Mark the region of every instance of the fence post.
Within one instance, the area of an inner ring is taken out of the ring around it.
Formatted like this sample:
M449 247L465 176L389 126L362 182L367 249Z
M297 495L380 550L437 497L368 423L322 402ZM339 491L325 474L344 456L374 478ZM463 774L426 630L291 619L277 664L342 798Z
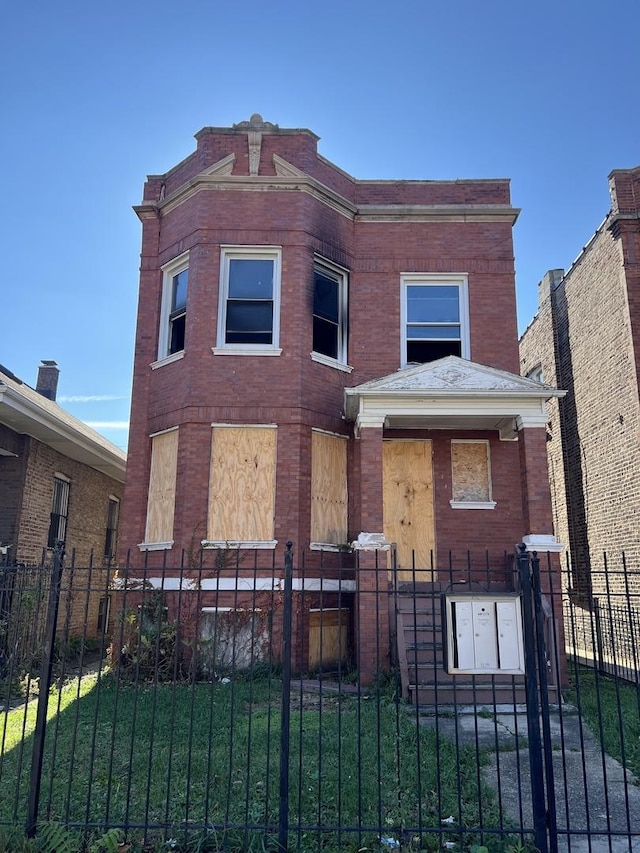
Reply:
M36 832L46 729L47 708L52 674L53 656L64 556L64 542L58 541L53 552L53 562L47 612L47 620L39 682L39 691L30 775L26 830L27 837L33 838Z
M518 550L517 557L520 585L522 593L525 664L525 681L530 770L535 844L540 853L548 853L548 847L543 757L540 730L534 625L534 611L532 599L531 566L525 544L521 543L517 546Z
M284 599L282 641L282 688L281 711L281 741L279 807L279 824L278 849L283 853L287 850L288 844L289 814L289 775L291 668L292 606L293 543L287 540L284 565Z
M531 563L531 575L536 623L536 638L540 687L541 713L545 767L547 813L547 824L549 832L551 853L557 853L557 820L555 798L555 788L553 762L553 753L550 724L550 714L547 671L548 661L544 635L544 617L540 579L540 561L537 552L533 552L533 557ZM553 623L550 630L555 631Z

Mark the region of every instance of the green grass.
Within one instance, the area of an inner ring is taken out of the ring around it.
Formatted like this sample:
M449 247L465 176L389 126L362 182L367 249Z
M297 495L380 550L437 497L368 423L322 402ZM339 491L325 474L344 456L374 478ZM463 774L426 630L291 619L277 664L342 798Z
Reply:
M277 837L281 717L279 684L268 679L220 684L119 686L110 677L73 682L51 696L43 776L40 819L67 824L107 826L166 825L182 848L190 832L195 836L208 826L254 826L254 831L239 829L225 835L230 850L271 849L264 839ZM326 694L295 697L291 707L291 748L289 768L290 821L292 826L291 844L305 850L378 850L380 833L405 840L402 850L439 849L437 837L422 836L422 849L413 839L416 827L439 829L443 817L453 816L457 827L478 827L480 797L484 827L498 826L498 814L493 793L484 787L478 792L478 764L482 759L473 748L458 748L426 727L417 727L415 717L389 695L340 697ZM23 822L35 712L35 702L8 713L0 771L0 823ZM337 833L337 827L361 827L361 833ZM469 834L465 849L477 838Z
M579 707L580 712L594 734L601 741L605 751L621 762L624 756L626 767L633 772L636 778L640 779L640 710L638 690L636 686L614 679L597 673L590 667L578 666L571 673L571 691L568 698Z

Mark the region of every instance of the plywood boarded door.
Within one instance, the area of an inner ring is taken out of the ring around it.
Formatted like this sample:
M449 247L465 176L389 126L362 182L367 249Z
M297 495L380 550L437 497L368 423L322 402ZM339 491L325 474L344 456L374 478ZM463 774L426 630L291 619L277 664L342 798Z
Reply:
M432 443L428 440L388 440L383 442L383 511L385 540L397 543L398 581L430 581L435 579L431 569L433 552L435 557L432 457Z

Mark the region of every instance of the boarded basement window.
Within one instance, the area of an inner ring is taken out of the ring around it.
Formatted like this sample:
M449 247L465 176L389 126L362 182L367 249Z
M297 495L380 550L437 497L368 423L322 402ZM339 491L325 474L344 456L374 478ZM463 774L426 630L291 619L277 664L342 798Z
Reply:
M208 516L208 541L213 543L271 544L274 537L276 449L277 430L274 426L260 427L235 427L223 425L213 427L212 440Z
M316 547L327 545L344 545L347 541L347 441L344 437L313 430L312 435L311 515L311 544Z
M178 428L152 436L152 450L145 539L145 545L152 544L170 546L173 541L173 534L178 446Z
M496 505L491 496L491 488L489 454L489 443L485 441L453 440L451 445L453 497L450 503L453 508L482 509L492 509Z

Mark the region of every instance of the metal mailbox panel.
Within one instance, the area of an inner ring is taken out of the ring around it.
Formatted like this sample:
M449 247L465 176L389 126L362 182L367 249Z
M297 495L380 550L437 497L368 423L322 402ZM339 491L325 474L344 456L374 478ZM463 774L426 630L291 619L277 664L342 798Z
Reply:
M524 669L524 660L522 640L522 631L520 615L520 604L518 599L509 601L499 601L496 605L498 629L497 636L501 670L510 669L517 670ZM514 637L519 637L521 642L514 642Z
M495 602L491 600L481 599L473 601L473 641L475 662L473 668L484 671L491 671L499 669Z
M524 662L523 639L520 597L516 594L504 594L500 595L459 593L461 594L444 594L444 613L445 647L447 651L447 671L452 674L524 674Z

